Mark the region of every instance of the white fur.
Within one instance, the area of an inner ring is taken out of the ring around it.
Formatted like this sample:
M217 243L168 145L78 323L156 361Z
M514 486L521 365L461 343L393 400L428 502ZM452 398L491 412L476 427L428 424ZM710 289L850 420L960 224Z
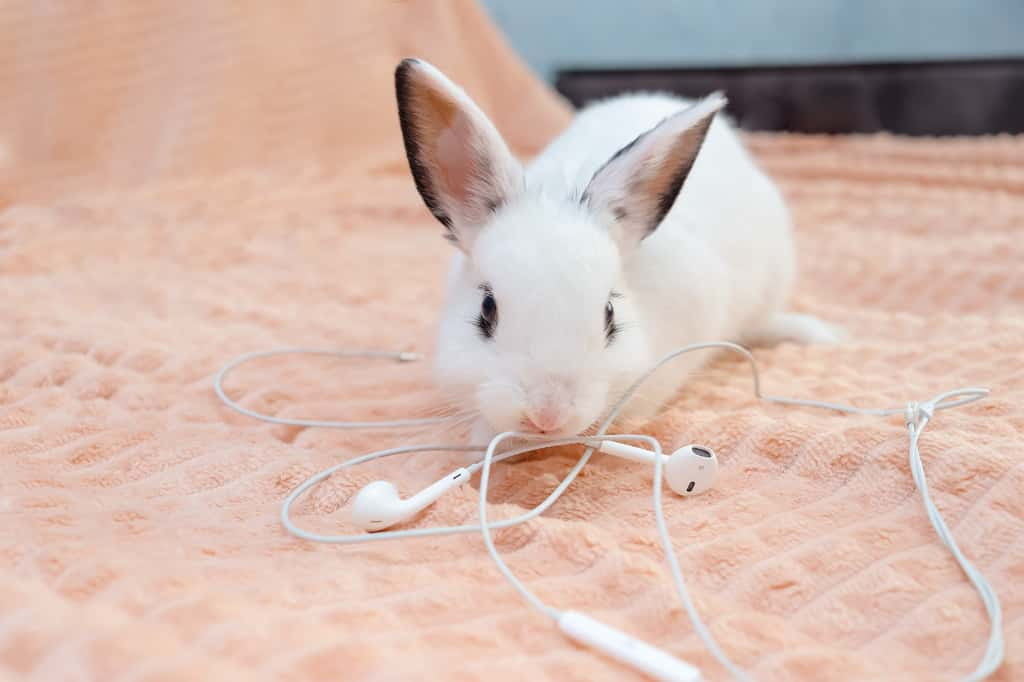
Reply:
M605 216L579 201L598 169L626 144L692 103L667 95L641 94L614 98L585 108L562 135L523 169L524 189L503 199L500 207L453 256L436 357L436 369L441 384L484 417L476 435L523 428L524 417L540 405L557 405L568 417L557 433L577 433L587 428L605 412L616 397L659 357L682 345L707 340L762 341L831 341L828 329L815 320L783 315L796 270L789 215L778 189L756 165L729 124L720 116L713 120L703 146L674 205L656 231L637 245L625 245ZM688 353L654 378L629 412L652 415L706 358ZM480 311L483 281L492 287L499 311L494 338L484 340L473 323ZM610 345L605 346L604 307L612 289L623 296L614 299L615 319L623 328ZM460 236L469 230L464 224L455 230Z

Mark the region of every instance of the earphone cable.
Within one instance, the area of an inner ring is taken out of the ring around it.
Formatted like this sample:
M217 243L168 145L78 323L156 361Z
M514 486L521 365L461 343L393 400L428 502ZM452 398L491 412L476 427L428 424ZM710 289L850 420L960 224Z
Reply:
M547 616L557 619L561 612L545 604L517 579L497 552L490 531L529 521L543 513L563 494L589 460L598 440L640 440L648 443L656 454L653 499L656 526L677 592L696 631L710 652L737 680L748 678L723 652L702 621L690 597L664 519L661 501L662 460L660 442L643 434L609 434L604 433L644 381L664 365L684 353L715 348L729 350L745 357L751 369L755 397L779 404L827 409L849 414L884 417L903 413L910 440L909 455L911 471L933 528L980 595L990 621L989 637L983 658L965 681L983 680L1001 665L1004 655L1000 603L995 592L982 573L963 555L929 494L917 441L936 411L968 404L989 395L986 388L968 388L945 392L922 404L910 403L907 407L874 409L847 406L830 402L763 395L757 363L748 349L730 342L710 342L690 345L669 353L637 379L608 412L595 436L550 440L513 432L500 433L487 445L417 445L378 451L340 463L307 479L288 495L281 508L282 523L290 533L310 541L344 544L470 532L480 532L490 555L501 573L526 601ZM477 525L409 529L366 534L330 536L309 532L297 527L290 519L291 505L304 493L338 471L379 458L415 452L440 450L485 453L482 460L466 468L471 472L481 471ZM538 449L569 444L586 444L586 450L546 500L519 516L495 522L487 520L487 493L492 463ZM224 366L215 376L215 392L228 407L250 417L267 422L295 426L350 429L367 428L398 428L445 422L445 418L395 420L375 422L302 420L279 418L249 410L228 397L222 386L227 373L249 360L292 353L350 357L384 358L407 362L418 358L415 354L378 351L328 351L306 348L289 348L245 354ZM495 454L497 445L512 437L532 440L534 444Z

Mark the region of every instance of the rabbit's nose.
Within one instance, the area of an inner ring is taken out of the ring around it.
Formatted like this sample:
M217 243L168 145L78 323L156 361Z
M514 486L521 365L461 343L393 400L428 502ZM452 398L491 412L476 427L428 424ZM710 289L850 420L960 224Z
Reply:
M557 431L565 425L569 418L568 410L552 402L547 402L539 406L528 409L525 416L524 424L529 430L544 433Z

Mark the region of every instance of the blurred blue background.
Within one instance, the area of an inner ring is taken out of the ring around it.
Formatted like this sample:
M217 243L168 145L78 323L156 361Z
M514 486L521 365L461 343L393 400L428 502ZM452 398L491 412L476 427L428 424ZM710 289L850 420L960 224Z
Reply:
M512 45L541 76L552 81L558 68L616 68L721 66L786 65L1024 57L1024 0L796 0L784 1L728 0L482 0L488 10Z

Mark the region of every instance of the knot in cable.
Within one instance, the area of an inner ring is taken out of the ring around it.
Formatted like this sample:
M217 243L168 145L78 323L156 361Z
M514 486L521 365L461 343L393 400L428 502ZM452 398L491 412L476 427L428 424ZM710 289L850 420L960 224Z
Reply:
M910 401L905 409L904 416L906 426L919 426L922 420L930 420L934 417L935 405L934 401L928 401L921 403L914 401Z

